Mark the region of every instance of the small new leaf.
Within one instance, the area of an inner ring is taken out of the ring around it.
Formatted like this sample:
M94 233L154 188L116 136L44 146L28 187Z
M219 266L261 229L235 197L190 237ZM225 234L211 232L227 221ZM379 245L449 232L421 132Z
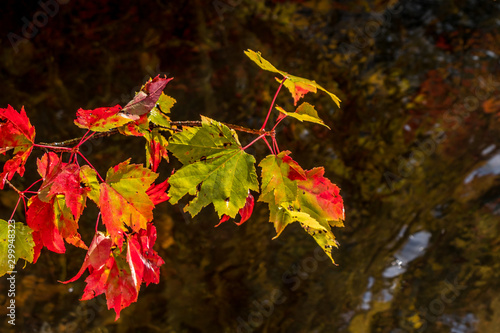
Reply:
M284 83L285 87L287 87L292 95L295 105L299 99L303 97L307 92L312 92L316 93L317 89L319 89L327 93L337 105L340 108L340 99L335 95L324 88L318 84L313 80L311 80L295 76L283 71L279 70L268 61L262 57L260 52L256 52L249 49L250 50L244 51L246 55L260 67L265 70L272 72L281 74L284 78L288 79Z

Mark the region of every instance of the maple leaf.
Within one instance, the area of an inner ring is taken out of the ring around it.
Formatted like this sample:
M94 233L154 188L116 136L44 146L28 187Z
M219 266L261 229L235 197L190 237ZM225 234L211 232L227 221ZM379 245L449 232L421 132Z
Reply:
M104 132L123 125L133 120L135 120L125 116L122 112L120 114L121 106L117 105L113 107L105 107L97 108L93 110L85 110L81 108L77 110L77 118L74 122L78 127L88 129L97 132Z
M138 290L133 276L127 266L126 261L120 253L119 248L116 248L109 256L105 263L100 268L96 269L89 266L90 275L84 280L87 284L84 290L81 300L89 300L104 293L106 297L108 309L114 309L116 313L115 320L119 319L121 310L137 300L138 294Z
M37 159L38 171L43 180L38 195L31 198L28 203L27 218L27 224L34 230L34 237L36 244L40 244L46 247L51 251L58 253L65 253L64 240L70 244L82 248L87 249L78 232L78 221L85 207L87 194L91 190L80 186L81 179L80 176L81 171L78 165L73 163L64 163L58 155L52 152L43 155L41 159Z
M169 200L169 196L166 192L169 186L168 179L166 179L166 180L158 184L152 184L151 186L146 192L149 197L153 203L155 205L156 205L165 201Z
M277 155L271 155L262 160L259 166L263 169L261 187L262 188L259 200L264 202L273 203L277 205L283 202L290 202L296 199L297 193L297 183L293 180L306 178L304 170L292 159L288 156L289 152L288 151L284 151ZM293 177L289 177L289 174L293 174Z
M6 109L0 108L0 153L5 155L6 152L13 149L13 157L6 161L0 174L0 189L3 189L6 180L11 180L16 172L23 177L25 170L25 163L31 153L35 137L35 129L30 123L23 106L20 114L9 105Z
M259 201L268 202L270 210L270 222L274 223L277 234L274 238L278 237L289 223L298 222L314 238L335 264L331 255L332 247L339 247L331 230L332 226L343 227L344 211L343 202L339 193L340 189L323 176L324 168L315 168L306 172L289 156L290 152L284 151L279 154L266 157L259 165L262 169L262 189Z
M140 116L134 117L135 120L129 122L122 126L118 128L120 134L128 136L136 136L141 137L145 135L145 134L149 132L149 123L148 116L145 114Z
M256 52L249 49L249 50L243 52L260 67L265 70L272 72L281 74L286 80L284 83L285 87L287 87L292 95L294 99L294 104L296 105L298 100L303 97L306 93L311 92L316 93L318 88L328 94L336 104L340 108L340 99L335 95L324 88L318 84L313 80L311 80L295 76L283 71L279 70L268 61L262 57L260 52ZM282 79L277 81L282 82Z
M324 219L331 224L329 225L343 227L343 223L341 221L345 219L343 201L341 196L339 187L331 183L331 181L324 177L324 169L320 167L307 171L306 172L306 180L298 180L298 190L299 192L298 201L304 212L306 212L318 220Z
M141 165L135 164L129 164L130 159L109 169L106 176L106 181L100 184L100 189L99 206L101 210L103 222L112 238L119 236L120 232L127 231L127 226L137 232L141 229L146 229L146 224L152 220L153 216L152 212L154 205L146 191L159 175Z
M108 309L114 309L116 313L116 321L120 316L121 310L137 300L141 283L159 283L159 268L164 262L153 248L157 236L156 229L152 224L148 224L147 229L142 229L127 238L127 249L120 250L118 247L112 250L113 243L111 237L107 237L101 232L96 233L87 253L83 264L78 273L71 279L61 283L65 284L76 281L88 269L90 274L85 281L87 283L81 300L88 300L103 293L106 295Z
M146 287L150 283L159 283L160 273L160 266L164 264L164 260L159 256L157 252L152 249L157 237L156 228L150 223L148 223L147 230L143 229L128 238L127 247L127 260L138 291L142 282L146 282Z
M182 132L174 134L169 141L168 150L174 154L184 166L173 174L169 180L171 186L169 191L170 201L173 205L188 193L196 197L183 209L194 216L204 207L212 203L219 216L226 215L234 217L245 204L250 190L258 191L258 184L254 165L255 161L254 157L246 153L242 149L235 132L223 124L202 116L202 126L194 128L185 128Z
M56 195L47 202L41 201L37 195L29 199L27 214L26 212L28 226L33 230L34 239L36 234L42 245L51 251L58 253L63 253L66 251L64 241L65 240L72 245L86 249L87 248L78 232L78 225L72 213L65 203L64 196L60 195Z
M80 168L80 183L86 190L87 195L94 203L99 204L100 190L100 186L99 182L97 178L97 172L88 165L85 165Z
M78 273L74 277L69 280L59 282L66 284L75 281L80 278L84 271L88 268L92 270L98 270L102 268L109 258L111 253L112 240L101 232L97 232L94 237L89 247L84 261Z
M167 148L168 142L166 138L161 134L159 129L156 128L149 132L145 136L147 141L146 146L146 159L147 163L146 166L151 168L152 171L156 172L160 163L162 159L168 160L168 152Z
M167 83L174 78L161 78L158 74L158 76L148 81L128 104L123 108L122 112L140 116L149 112L154 108L157 102L161 95L163 90Z
M330 129L330 127L325 124L318 116L317 112L311 104L304 102L297 108L295 112L286 112L283 108L276 106L276 108L280 113L293 118L300 120L301 122L306 121L316 123L324 126Z
M44 180L38 194L40 201L49 202L54 195L60 194L64 195L66 205L70 208L76 222L81 215L85 206L87 189L80 187L80 168L77 164L71 163L64 163L54 152L50 152L43 155L42 158L37 160L38 167L38 171Z
M0 258L0 277L7 273L15 270L15 263L21 258L28 262L33 262L34 256L34 250L35 244L32 235L32 229L20 222L15 222L10 224L6 221L0 218L0 252L2 255Z

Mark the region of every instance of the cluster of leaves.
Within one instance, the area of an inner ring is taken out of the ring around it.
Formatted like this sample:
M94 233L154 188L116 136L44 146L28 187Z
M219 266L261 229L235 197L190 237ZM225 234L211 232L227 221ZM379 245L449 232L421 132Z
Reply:
M303 169L290 156L290 151L280 152L275 136L275 127L286 117L325 125L311 104L303 103L293 113L276 106L279 113L274 127L268 132L265 128L279 91L283 85L291 92L295 105L307 93L322 90L329 94L338 106L340 99L313 81L294 76L277 69L258 53L248 50L245 54L262 68L281 75L280 84L261 130L246 129L235 125L227 125L203 116L196 126L176 126L167 115L176 101L162 92L170 79L157 77L148 81L127 105L77 111L76 125L89 131L72 147L55 144L35 144L35 131L23 109L19 113L11 107L0 109L0 153L12 152L0 175L0 190L7 184L17 191L25 206L27 226L16 222L15 240L16 254L14 261L0 260L0 276L13 271L18 258L35 263L44 247L53 252L62 253L66 251L65 242L88 251L82 266L75 277L62 283L75 282L87 269L89 273L82 300L87 300L105 292L109 309L114 308L118 320L121 310L137 300L141 283L159 283L160 266L165 262L153 248L157 237L153 219L153 210L156 205L167 200L173 205L187 195L192 199L183 209L194 216L211 203L221 220L218 225L240 214L239 225L248 220L255 204L252 192L259 192L259 178L256 171L256 159L244 150L259 140L263 140L272 152L257 165L261 168L259 201L268 203L270 211L270 222L274 223L278 237L289 223L298 222L311 235L333 261L331 249L338 246L330 227L343 226L344 210L338 187L325 178L323 168ZM104 179L78 149L99 132L109 133L116 132L129 136L140 136L146 139L146 167L126 161L110 168ZM46 150L37 161L38 172L41 178L25 190L20 191L9 182L16 173L23 177L25 163L34 148ZM86 205L87 197L100 208L93 240L88 248L78 232L78 222ZM155 183L160 162L168 159L168 151L184 165L163 182ZM234 129L250 132L259 136L243 148ZM0 249L7 246L8 221L0 220ZM99 221L105 226L105 232L98 231ZM78 155L85 161L86 165L79 165ZM29 190L38 183L38 191Z

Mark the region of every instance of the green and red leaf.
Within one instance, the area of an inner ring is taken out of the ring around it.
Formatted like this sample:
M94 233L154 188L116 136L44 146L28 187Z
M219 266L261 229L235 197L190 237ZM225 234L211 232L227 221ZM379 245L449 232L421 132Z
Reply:
M268 61L262 57L260 52L256 52L249 49L250 50L244 51L247 56L260 67L265 70L272 72L281 74L287 80L283 83L289 90L294 100L294 104L296 105L298 100L303 97L306 93L311 92L316 93L318 88L328 94L336 104L340 108L340 99L335 95L324 88L318 84L313 80L311 80L295 76L283 71L279 70ZM282 82L282 79L277 81Z
M324 168L317 168L307 171L303 170L289 155L288 150L279 154L266 157L259 165L262 169L262 191L259 200L269 204L270 214L270 222L274 223L277 234L275 238L279 236L288 224L298 221L304 229L311 235L333 261L331 254L332 248L338 246L331 229L332 226L343 227L344 211L343 202L339 193L340 189L323 176Z
M146 229L147 223L152 220L154 204L146 192L154 181L159 175L141 165L135 164L129 164L129 159L113 167L108 170L105 182L100 184L100 191L99 206L101 210L103 222L106 226L108 232L114 241L122 232L127 231L127 226L137 232L141 229Z
M93 110L85 110L81 108L77 110L77 117L74 122L78 127L91 130L97 132L104 132L123 125L132 121L133 119L120 112L122 109L120 105L117 105L113 107L105 107L97 108Z

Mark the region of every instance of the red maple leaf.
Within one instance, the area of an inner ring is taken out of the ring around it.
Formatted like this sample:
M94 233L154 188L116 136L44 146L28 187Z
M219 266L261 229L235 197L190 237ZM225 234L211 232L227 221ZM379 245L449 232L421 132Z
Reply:
M75 220L78 220L85 206L86 196L88 190L79 185L81 181L80 174L80 167L74 163L64 163L53 151L43 155L41 159L37 160L39 174L43 177L44 181L39 191L39 198L43 201L48 202L54 195L61 194L65 196L66 204L71 210Z
M8 151L14 149L14 156L4 164L3 171L0 175L0 189L3 189L6 180L11 180L16 172L23 177L25 169L24 165L31 152L35 137L35 129L30 123L23 106L20 113L16 112L10 105L5 109L0 109L0 153L4 154Z
M27 212L27 223L34 231L37 235L37 240L34 244L46 246L51 251L58 253L65 253L64 241L81 248L87 249L78 232L78 220L85 206L87 191L80 186L80 169L78 165L74 164L64 163L57 154L51 152L46 154L41 159L37 159L38 171L44 180L37 196L33 197L29 200L29 204Z
M29 199L29 206L26 214L28 226L34 230L33 234L38 233L37 238L41 243L35 241L36 247L41 244L51 251L58 253L64 253L66 249L63 240L75 246L86 249L87 248L81 239L81 237L77 231L78 225L74 219L69 209L65 206L64 201L55 196L48 202L41 201L37 195Z
M149 141L146 145L146 150L148 162L148 166L150 166L152 171L156 172L161 161L164 159L168 161L168 152L167 147L168 143L166 139L157 131L152 131Z
M104 265L97 269L89 267L90 274L85 281L87 283L81 300L89 300L103 293L106 295L108 309L114 309L116 313L115 320L119 319L121 310L137 300L138 294L138 290L132 274L125 268L123 259L111 252L111 253ZM120 260L120 265L116 262Z
M146 193L155 206L156 205L170 199L166 191L168 191L167 190L169 186L168 179L167 179L161 183L157 184L152 184L148 190L147 189Z
M81 277L81 276L88 267L91 271L101 269L108 260L110 256L112 243L111 239L100 232L97 232L94 237L89 248L87 253L83 264L78 273L72 279L62 282L62 283L66 284L75 281Z
M137 233L129 237L127 247L127 262L129 264L137 285L137 290L139 290L140 284L144 281L148 286L151 282L156 284L159 283L160 272L159 267L164 264L163 259L152 249L157 237L156 228L149 222L147 230L142 229Z
M113 107L105 107L97 108L93 110L85 110L81 108L77 110L77 118L74 122L78 127L88 129L99 132L106 131L123 125L133 120L132 118L126 117L123 113L119 113L122 109L120 105L117 105Z
M61 283L69 283L77 280L84 272L88 268L90 274L85 281L87 283L81 300L88 300L103 293L106 295L108 309L114 309L116 313L116 321L120 316L121 310L137 300L141 284L158 283L160 272L159 267L164 264L163 260L153 248L157 236L156 229L152 224L148 224L147 230L142 229L138 232L128 236L126 253L118 248L112 251L112 239L99 232L95 235L82 266L76 276L69 280Z

